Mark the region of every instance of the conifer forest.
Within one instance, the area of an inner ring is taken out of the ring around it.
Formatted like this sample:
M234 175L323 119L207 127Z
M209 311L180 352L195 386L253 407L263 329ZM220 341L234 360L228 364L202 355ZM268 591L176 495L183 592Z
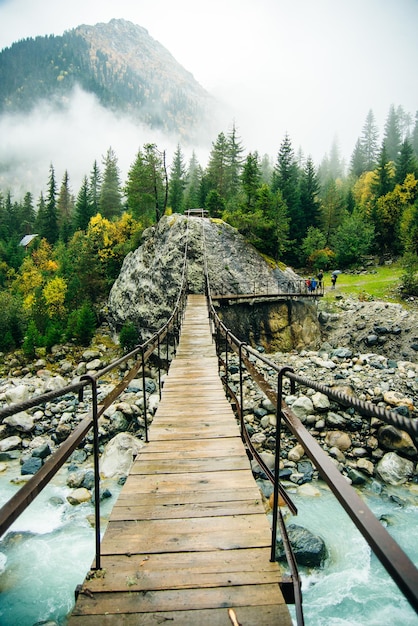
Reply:
M384 128L377 128L373 111L369 111L348 163L342 161L336 144L319 165L300 151L296 152L288 135L283 136L275 157L246 151L235 124L214 138L206 166L201 166L194 152L187 162L180 143L169 163L164 146L145 144L137 152L125 179L121 180L117 154L111 148L86 172L79 189L73 189L70 176L71 162L61 181L57 180L53 164L45 175L44 191L36 198L29 192L17 198L7 189L0 190L0 351L21 348L29 358L40 345L47 350L62 340L88 345L98 322L98 315L127 253L140 245L142 231L157 222L163 215L200 207L207 209L211 218L222 219L234 227L263 254L274 262L310 270L357 267L370 254L378 259L397 258L403 262L402 288L405 294L418 295L418 112L415 118L401 107L392 106L388 112Z

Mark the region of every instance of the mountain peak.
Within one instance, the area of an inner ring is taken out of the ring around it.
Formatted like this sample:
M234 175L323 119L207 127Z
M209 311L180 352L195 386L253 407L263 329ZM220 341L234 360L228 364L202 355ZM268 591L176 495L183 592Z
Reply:
M123 19L113 19L109 22L92 25L81 25L58 36L49 36L23 40L0 52L0 112L21 110L28 111L41 100L52 100L65 103L73 89L77 86L90 93L94 93L104 107L125 114L151 127L174 133L184 140L192 139L195 132L206 125L213 110L214 101L187 70L178 63L167 49L149 35L145 28Z

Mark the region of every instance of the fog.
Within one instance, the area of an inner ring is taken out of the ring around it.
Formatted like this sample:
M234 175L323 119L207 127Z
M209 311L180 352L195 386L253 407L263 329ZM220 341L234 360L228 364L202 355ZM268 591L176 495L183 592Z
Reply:
M246 152L256 150L275 159L284 135L288 133L295 151L300 149L319 163L335 141L338 145L341 156L348 162L369 110L373 109L381 133L391 104L400 105L413 116L418 108L418 84L416 80L418 0L215 0L201 2L194 0L73 0L69 3L58 0L0 0L0 49L28 36L59 34L82 23L90 24L123 18L145 27L213 96L223 103L228 112L220 122L218 132L225 131L235 122ZM22 182L29 178L34 187L47 184L49 163L54 163L58 181L67 168L75 191L81 179L112 145L117 154L123 178L141 144L153 140L170 155L177 139L163 137L111 116L91 97L76 91L65 116L44 104L28 117L14 116L0 118L0 163L13 161L13 168L6 177ZM203 166L211 145L197 145L196 149Z
M37 199L41 191L47 189L50 165L53 165L58 187L67 169L72 193L77 195L84 175L89 176L95 160L102 169L102 161L110 146L116 154L122 183L140 148L146 143L153 142L171 158L176 146L176 138L168 136L132 121L127 117L118 116L101 106L96 97L76 88L65 109L60 109L48 102L42 102L29 114L0 115L0 190L11 189L14 194L21 195L29 190Z

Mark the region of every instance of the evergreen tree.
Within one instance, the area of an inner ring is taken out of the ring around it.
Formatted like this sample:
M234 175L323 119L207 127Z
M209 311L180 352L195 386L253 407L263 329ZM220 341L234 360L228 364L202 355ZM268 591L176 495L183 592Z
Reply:
M331 244L333 236L340 224L342 220L344 212L344 201L341 193L334 180L330 180L325 190L325 192L320 204L321 226L326 238L326 245L328 248Z
M88 187L89 191L89 200L91 216L93 216L100 212L100 200L101 190L102 176L99 168L95 160L93 166L90 176L89 185Z
M108 150L106 155L103 160L104 171L103 176L103 180L100 192L100 211L103 217L110 219L121 215L122 211L122 198L118 167L116 154L114 152L111 147Z
M243 149L241 141L237 136L237 130L234 122L234 124L227 138L228 143L227 166L227 189L226 196L227 200L231 200L237 194L240 183L240 178L243 162Z
M383 142L379 157L378 163L375 172L376 176L374 181L371 186L373 194L377 198L384 195L393 189L394 185L394 182L392 174L392 169L389 160L385 142Z
M318 177L312 158L308 157L300 178L300 200L301 212L303 216L304 226L303 238L305 236L307 229L311 226L317 226L319 217L318 215L319 207L319 184Z
M261 178L261 182L270 185L272 180L273 172L273 165L270 156L265 153L261 160L260 167Z
M362 130L361 140L361 144L363 151L365 163L365 171L371 171L375 168L378 155L378 142L379 132L375 121L374 112L370 109L367 115L365 123Z
M37 210L35 222L35 229L42 237L44 232L46 217L46 206L43 194L41 191L37 206Z
M418 160L418 110L415 115L415 122L412 134L411 141L415 156Z
M200 188L202 176L202 170L197 160L194 150L190 159L185 179L184 204L185 209L199 208L201 206L200 197Z
M84 176L81 187L77 196L75 207L75 225L77 229L83 230L87 230L90 219L93 215L92 206L90 202L90 193L87 176Z
M358 179L366 170L367 172L365 151L360 139L358 139L355 146L353 153L351 157L350 168L350 173Z
M40 234L47 239L48 243L54 244L58 239L59 233L57 204L56 195L57 197L55 175L53 166L51 164L50 168L50 172L47 197L45 207L45 221L43 225L43 230Z
M170 170L168 203L174 212L181 213L184 208L185 171L184 161L180 146L179 144L174 154L173 162Z
M21 223L22 233L31 234L33 230L35 222L36 216L33 204L33 197L31 193L27 192L24 197L22 206L21 215Z
M212 143L212 148L209 157L207 169L207 177L209 185L209 189L213 189L217 191L220 196L224 199L226 199L228 194L228 171L229 149L229 143L227 138L223 132L218 134L216 141Z
M418 179L418 163L417 159L414 154L414 151L412 145L408 139L405 139L402 144L400 152L398 159L396 163L396 169L395 182L399 184L403 183L408 173L413 173Z
M63 241L67 241L71 233L71 228L74 206L74 198L71 192L69 184L69 178L67 170L66 170L64 175L57 202L58 214L58 222L60 235Z
M289 136L286 134L279 150L276 164L273 172L272 185L272 190L274 194L279 190L284 201L287 207L287 213L290 221L289 232L289 238L294 243L293 256L297 255L297 248L300 244L306 230L300 204L299 187L299 170Z
M257 195L257 191L261 183L261 173L257 153L249 153L245 161L242 171L241 177L242 187L246 197L245 205L247 209L253 209Z
M165 152L161 153L157 148L155 144L146 144L143 151L139 150L135 161L129 170L125 187L125 191L127 198L128 208L134 217L141 220L145 225L159 220L164 213L167 205L168 195L168 188L167 175L165 163Z
M398 114L393 104L391 105L385 125L384 140L388 160L391 161L396 162L398 158L401 146L401 134Z

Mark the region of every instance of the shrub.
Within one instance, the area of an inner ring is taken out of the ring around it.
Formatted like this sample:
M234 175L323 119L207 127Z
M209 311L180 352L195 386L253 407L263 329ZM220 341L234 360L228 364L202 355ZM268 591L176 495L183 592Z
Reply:
M75 340L83 346L88 346L94 334L97 325L95 313L91 305L88 301L85 301L82 306L71 313L68 318L66 333L67 338Z
M138 342L138 333L134 323L130 321L126 321L122 327L119 334L119 338L120 344L124 351L129 352L134 349Z

